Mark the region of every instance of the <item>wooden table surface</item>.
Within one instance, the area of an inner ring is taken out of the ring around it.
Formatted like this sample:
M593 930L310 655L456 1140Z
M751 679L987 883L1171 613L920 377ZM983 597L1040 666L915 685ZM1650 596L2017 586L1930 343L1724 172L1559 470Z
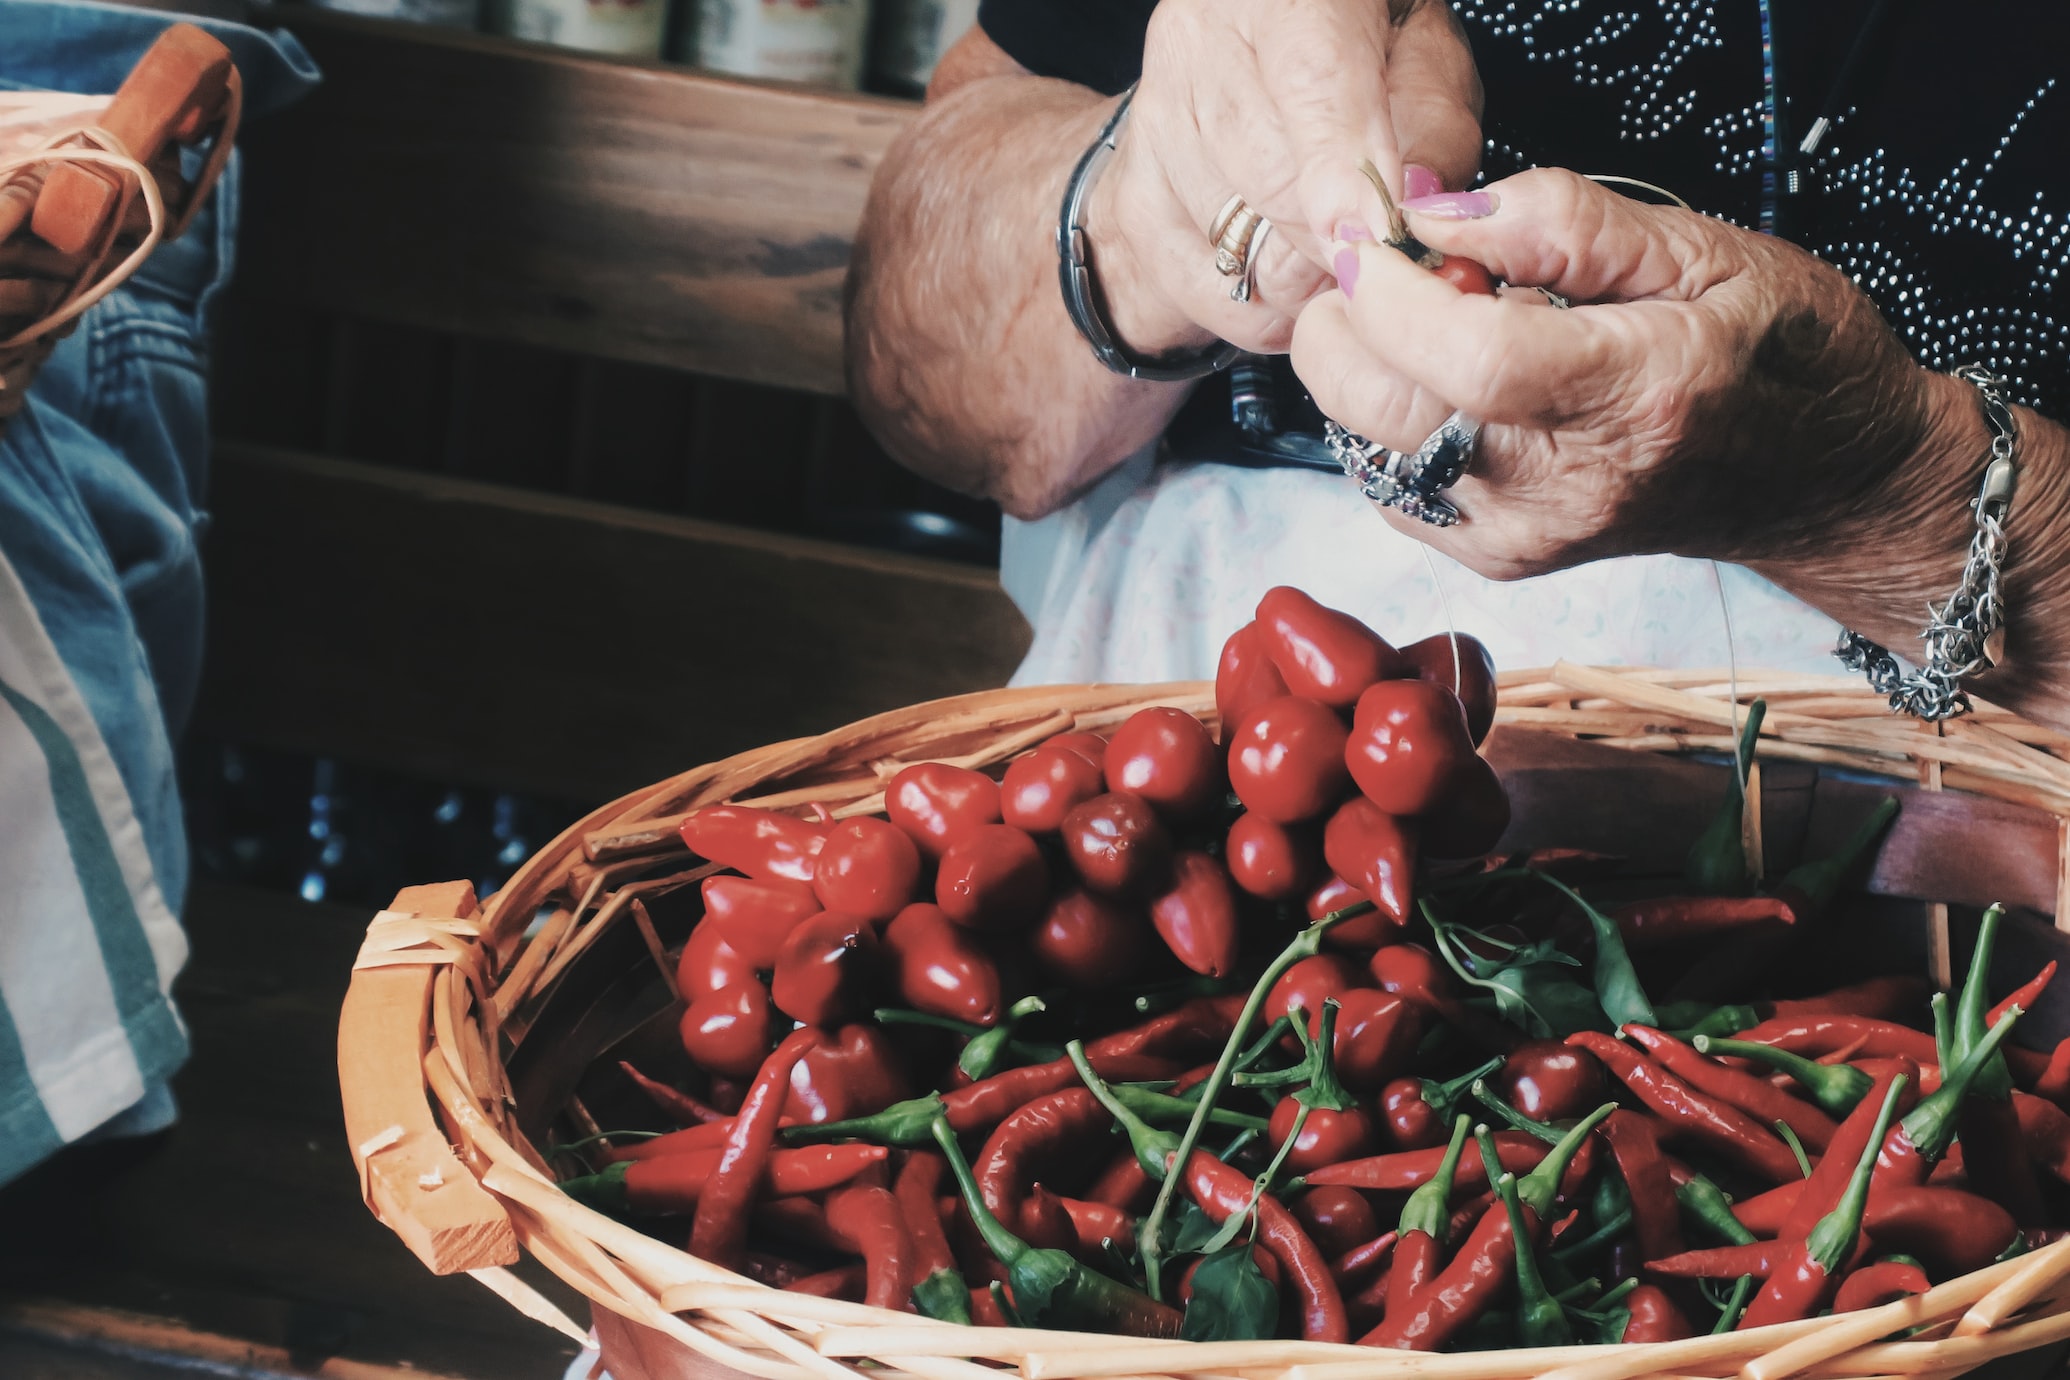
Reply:
M565 1338L519 1315L470 1278L433 1278L362 1205L344 1137L335 1073L335 1020L370 909L307 903L276 893L201 885L187 907L193 956L176 989L193 1038L194 1057L174 1082L182 1113L179 1126L152 1141L77 1148L0 1191L0 1374L20 1380L112 1380L203 1373L241 1376L312 1375L335 1379L559 1380L575 1350ZM584 1301L528 1265L526 1274L575 1318L587 1319Z

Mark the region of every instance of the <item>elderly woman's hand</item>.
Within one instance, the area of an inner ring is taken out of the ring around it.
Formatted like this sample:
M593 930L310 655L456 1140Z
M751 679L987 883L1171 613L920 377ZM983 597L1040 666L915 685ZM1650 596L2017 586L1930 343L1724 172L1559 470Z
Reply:
M1390 514L1390 520L1489 577L1518 578L1617 554L1665 552L1803 568L1807 584L1836 576L1811 568L1860 558L1894 539L1963 522L1961 503L1981 472L1976 401L1965 385L1916 365L1862 292L1843 274L1795 246L1677 209L1641 205L1571 173L1534 170L1473 193L1447 194L1407 208L1411 231L1435 249L1479 260L1508 282L1548 287L1578 303L1572 311L1549 310L1535 293L1510 291L1500 298L1465 296L1385 245L1339 246L1340 292L1319 297L1301 314L1292 359L1323 411L1358 433L1396 449L1414 449L1455 407L1485 421L1469 474L1448 492L1466 521L1442 532ZM1914 551L1945 566L1933 579L1953 581L1945 553L1913 539L1878 560L1903 561Z
M1114 161L1096 184L1087 218L1097 274L1118 334L1136 353L1157 353L1218 337L1261 353L1286 350L1299 308L1330 285L1331 237L1340 221L1369 222L1378 214L1373 193L1355 169L1370 156L1394 181L1407 160L1411 194L1464 184L1478 165L1480 89L1466 42L1443 0L1163 0L1151 18L1140 81ZM1274 223L1257 248L1256 291L1249 304L1231 300L1232 279L1218 273L1207 230L1232 192Z

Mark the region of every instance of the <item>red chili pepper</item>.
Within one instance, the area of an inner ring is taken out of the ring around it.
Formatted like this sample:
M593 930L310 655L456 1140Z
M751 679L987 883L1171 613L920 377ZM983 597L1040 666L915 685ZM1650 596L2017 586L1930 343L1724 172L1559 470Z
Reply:
M1391 1230L1338 1254L1331 1262L1332 1273L1339 1280L1340 1290L1352 1288L1378 1271L1391 1271L1398 1242L1398 1232ZM1346 1297L1347 1311L1354 1309L1354 1299ZM1376 1302L1385 1303L1383 1294Z
M914 1288L933 1275L943 1273L956 1274L956 1263L943 1229L939 1205L947 1163L936 1153L922 1148L908 1151L894 1181L893 1191L914 1250L909 1280Z
M655 1105L657 1109L685 1127L723 1120L730 1124L731 1116L682 1091L647 1076L629 1062L620 1060L618 1067Z
M896 1045L879 1025L859 1022L839 1027L804 1055L793 1074L783 1116L789 1121L820 1124L875 1113L911 1095L911 1078Z
M1309 892L1323 867L1319 841L1308 832L1274 822L1252 811L1239 816L1229 827L1223 855L1231 880L1244 892L1268 901L1291 901Z
M2025 1151L2030 1160L2063 1183L2070 1183L2070 1114L2055 1104L2040 1097L2015 1091L2012 1101Z
M1533 1040L1519 1045L1507 1055L1494 1082L1509 1103L1529 1119L1545 1122L1559 1121L1581 1116L1604 1100L1609 1091L1601 1063L1588 1052L1557 1040Z
M1282 586L1269 590L1258 605L1256 619L1265 647L1291 693L1317 699L1334 708L1350 708L1367 687L1386 677L1405 674L1411 670L1394 649L1353 616L1323 606L1298 589Z
M1761 1078L1710 1059L1673 1037L1645 1026L1627 1025L1623 1033L1670 1072L1697 1089L1734 1106L1766 1125L1787 1124L1811 1153L1824 1153L1838 1129L1838 1124L1821 1111Z
M1169 886L1151 900L1149 907L1151 922L1174 956L1190 970L1211 978L1227 977L1235 969L1241 943L1236 896L1227 872L1217 860L1202 851L1181 849L1172 859Z
M1287 683L1274 665L1263 628L1255 621L1243 625L1225 641L1220 656L1215 682L1215 699L1224 742L1228 741L1235 725L1260 704L1288 695Z
M1027 1238L1031 1244L1057 1246L1070 1251L1087 1264L1104 1265L1112 1260L1114 1250L1126 1255L1133 1251L1135 1243L1134 1217L1120 1210L1101 1203L1064 1197L1037 1183L1031 1186L1022 1211L1022 1221L1028 1228Z
M1591 1053L1665 1122L1671 1134L1685 1134L1698 1139L1745 1168L1774 1182L1796 1178L1800 1172L1795 1158L1776 1135L1735 1107L1700 1093L1656 1063L1609 1036L1585 1030L1569 1036L1567 1042Z
M980 824L962 831L941 856L936 879L935 900L952 921L974 930L1012 932L1027 928L1044 912L1049 896L1049 869L1032 835L1008 824Z
M1377 910L1369 910L1338 924L1323 937L1327 947L1364 952L1400 940L1402 929L1391 917ZM1332 873L1326 873L1306 899L1304 907L1310 922L1318 921L1331 914L1367 903L1368 899L1362 891Z
M2011 1099L2014 1081L2002 1055L1988 1058L1972 1079L1970 1095L1956 1114L1971 1182L1981 1192L2006 1207L2023 1226L2041 1226L2043 1217L2040 1189L2020 1141L2019 1123ZM1982 917L1967 976L1948 1028L1948 1048L1943 1064L1963 1064L1992 1028L2031 1007L2012 1003L1996 1024L1989 1017L1989 974L2004 913L2002 906L1993 905Z
M1186 711L1164 706L1153 706L1137 711L1114 732L1108 743L1103 761L1105 780L1113 790L1142 796L1166 818L1180 822L1195 819L1208 812L1222 799L1226 786L1220 757L1208 728Z
M1448 1203L1456 1182L1457 1171L1472 1119L1463 1115L1455 1118L1441 1162L1429 1181L1413 1190L1406 1200L1397 1226L1397 1240L1389 1285L1386 1321L1406 1328L1409 1311L1440 1271L1449 1237Z
M697 1211L703 1199L709 1196L726 1149L722 1146L612 1163L597 1174L562 1182L561 1188L571 1196L602 1211L657 1215L678 1215ZM792 1196L819 1192L845 1184L887 1157L885 1147L846 1144L774 1150L767 1156L760 1187L771 1196Z
M1333 1185L1383 1192L1404 1192L1420 1187L1438 1174L1446 1156L1444 1147L1386 1154L1342 1162L1310 1172L1302 1178L1308 1185ZM1519 1132L1499 1132L1494 1136L1503 1169L1519 1175L1534 1170L1546 1157L1549 1147L1538 1138ZM1456 1190L1485 1186L1484 1171L1476 1156L1468 1156L1457 1165Z
M1853 1166L1863 1153L1891 1086L1901 1086L1899 1115L1911 1109L1918 1070L1908 1059L1879 1060L1865 1070L1875 1078L1869 1091L1841 1123L1828 1148L1802 1183L1800 1192L1781 1223L1780 1234L1786 1240L1800 1240L1839 1203Z
M1497 295L1497 284L1489 269L1475 261L1456 255L1446 255L1431 270L1435 275L1449 283L1460 293L1468 295Z
M1510 1214L1504 1205L1489 1207L1448 1266L1409 1300L1406 1311L1391 1307L1389 1317L1360 1340L1360 1344L1421 1351L1439 1350L1492 1304L1514 1273L1516 1257ZM1565 1179L1598 1125L1617 1108L1607 1103L1576 1126L1516 1186L1521 1219L1532 1232L1539 1231ZM1468 1157L1460 1166L1462 1182L1478 1157ZM1493 1137L1498 1156L1502 1156L1502 1136ZM1547 1149L1534 1139L1535 1149ZM1486 1165L1478 1167L1485 1180ZM1501 1166L1512 1173L1505 1159Z
M1940 1060L1931 1035L1889 1022L1847 1015L1797 1015L1772 1019L1735 1035L1737 1039L1771 1045L1815 1058L1846 1050L1848 1059L1905 1057L1922 1066L1937 1065ZM2050 1057L2019 1047L2008 1047L2003 1051L2016 1076L2031 1082L2042 1078L2051 1063Z
M1112 1118L1093 1095L1082 1086L1067 1088L1033 1099L998 1123L973 1160L973 1169L984 1203L1007 1227L1037 1245L1057 1245L1029 1233L1022 1214L1032 1183L1057 1170L1083 1161L1107 1143Z
M1485 739L1493 724L1497 698L1496 672L1493 660L1485 645L1470 634L1440 633L1400 649L1401 658L1412 667L1418 678L1450 689L1460 701L1466 713L1471 740L1476 747Z
M884 819L868 816L847 819L830 827L816 862L812 887L825 909L855 914L876 921L888 920L913 900L921 871L920 852L909 835Z
M1479 858L1497 847L1508 829L1512 815L1507 791L1491 763L1477 755L1468 758L1435 811L1425 819L1421 847L1429 857L1441 860Z
M1641 1284L1625 1297L1622 1306L1630 1312L1630 1319L1621 1340L1626 1343L1664 1342L1684 1339L1696 1335L1696 1330L1681 1309L1665 1291L1652 1284Z
M1149 1208L1154 1193L1155 1185L1131 1148L1117 1153L1085 1193L1085 1199L1138 1215Z
M705 919L695 926L686 942L677 966L677 986L684 999L689 1002L736 983L760 981L755 966L725 942L716 926Z
M1346 763L1347 730L1335 710L1317 699L1286 695L1254 707L1226 734L1229 786L1252 814L1276 824L1290 824L1323 817L1351 790L1352 782Z
M1822 1014L1848 1014L1882 1020L1900 1020L1914 1015L1931 995L1931 985L1916 976L1899 975L1879 977L1848 985L1808 998L1788 999L1758 1004L1766 1017L1775 1018Z
M2036 976L2020 986L1989 1010L1986 1024L1994 1025L2005 1016L2014 1005L2026 1010L2033 1010L2036 1002L2050 984L2057 971L2057 962L2051 959Z
M822 1032L808 1027L787 1035L758 1071L734 1123L733 1131L698 1203L690 1243L691 1253L723 1268L737 1268L744 1259L750 1212L759 1185L770 1159L793 1069L808 1050L823 1040Z
M1001 981L997 964L969 930L955 924L940 907L922 902L904 907L883 931L883 944L896 966L898 990L909 1006L921 1011L986 1027L996 1024L1002 1011Z
M1875 1307L1898 1299L1928 1292L1932 1283L1917 1265L1900 1261L1882 1261L1860 1267L1842 1283L1834 1298L1833 1312L1843 1313Z
M911 1297L910 1275L915 1252L896 1199L890 1191L879 1186L853 1185L829 1194L826 1205L827 1222L832 1230L850 1243L850 1248L863 1256L866 1270L866 1289L863 1301L870 1306L896 1310L905 1308Z
M1101 794L1106 789L1100 761L1051 742L1010 763L1001 785L1001 807L1003 822L1036 834L1054 833L1061 828L1065 815L1076 806Z
M1322 1186L1309 1189L1285 1204L1319 1248L1332 1257L1338 1257L1373 1238L1378 1229L1378 1219L1364 1196L1354 1190L1337 1187Z
M687 816L677 830L691 853L760 880L781 878L810 883L813 878L816 857L826 840L826 826L772 811L753 807L723 805L701 809Z
M861 1265L846 1265L799 1278L783 1287L789 1292L852 1302L860 1302L867 1286L867 1268Z
M937 859L970 831L1002 819L998 784L985 774L944 763L932 762L912 765L900 771L886 786L886 812L890 822L907 833L926 857Z
M1358 699L1352 731L1343 750L1345 763L1363 795L1386 814L1418 817L1435 809L1474 753L1461 704L1449 690L1424 680L1384 680L1367 688Z
M1379 1129L1372 1114L1355 1102L1349 1110L1337 1111L1324 1107L1309 1108L1296 1139L1294 1125L1303 1108L1291 1097L1285 1097L1274 1108L1269 1119L1268 1140L1276 1150L1295 1137L1294 1148L1286 1155L1285 1166L1297 1174L1370 1154L1380 1143Z
M1626 1184L1632 1205L1632 1233L1643 1259L1651 1260L1676 1253L1682 1246L1676 1188L1660 1145L1660 1126L1655 1120L1637 1112L1618 1110L1607 1119L1603 1129L1619 1171Z
M764 880L716 874L700 884L705 913L699 929L708 927L750 966L764 971L774 967L784 938L795 925L825 909L811 885L784 878Z
M1748 1275L1765 1280L1791 1248L1789 1241L1762 1240L1754 1242L1686 1251L1646 1261L1645 1269L1666 1277L1731 1280Z
M1350 1339L1341 1295L1325 1258L1293 1217L1271 1194L1260 1194L1256 1201L1258 1239L1274 1256L1295 1290L1302 1311L1301 1334L1304 1340L1341 1343ZM1203 1151L1194 1151L1186 1166L1185 1187L1209 1219L1218 1224L1251 1204L1253 1184L1247 1176Z
M1352 961L1338 954L1321 954L1300 960L1288 968L1268 991L1260 1014L1267 1024L1298 1011L1302 1012L1311 1037L1318 1032L1324 1003L1331 1000L1340 1000L1354 987L1362 986L1364 975ZM1294 1042L1289 1038L1282 1042L1291 1048Z
M1787 902L1776 896L1702 896L1666 896L1631 902L1604 912L1615 922L1629 949L1643 950L1684 941L1745 932L1756 927L1793 925L1796 919Z
M1879 1250L1902 1252L1929 1260L1949 1278L1972 1272L1998 1260L2021 1234L2011 1215L1990 1200L1959 1189L1932 1187L1874 1188L1873 1179L1863 1227ZM1787 1241L1764 1241L1747 1245L1686 1252L1650 1263L1647 1267L1665 1275L1730 1279L1746 1273L1764 1277ZM1780 1231L1782 1217L1805 1190L1802 1182L1772 1191L1773 1206L1753 1200L1734 1206L1751 1231Z
M1953 1072L1944 1070L1941 1086L1909 1112L1884 1142L1874 1169L1877 1186L1923 1185L1955 1139L1963 1108L1979 1075L1988 1068L2022 1013L2016 1006L1976 1044Z
M1417 836L1414 822L1389 815L1362 795L1347 800L1329 819L1324 832L1324 856L1333 872L1361 890L1390 921L1397 925L1406 924L1413 901Z
M1868 1096L1874 1080L1865 1067L1859 1068L1846 1063L1818 1062L1770 1045L1698 1035L1695 1039L1696 1052L1723 1060L1741 1059L1782 1072L1802 1088L1813 1103L1830 1116L1846 1117Z
M1339 996L1339 1012L1332 1044L1332 1056L1340 1082L1357 1093L1380 1090L1403 1069L1409 1067L1427 1026L1427 1008L1397 995L1357 986Z
M877 927L864 918L828 910L794 928L785 941L772 980L770 993L777 1007L787 1015L809 1025L831 1026L868 1012L874 1004L882 968Z
M684 1049L703 1069L732 1078L751 1077L769 1050L776 1032L776 1019L767 990L758 978L750 977L693 1000L680 1018L679 1033Z
M1099 733L1080 730L1055 735L1044 744L1073 751L1097 765L1103 762L1107 738Z
M1139 972L1152 951L1154 933L1141 912L1115 899L1074 886L1061 891L1028 936L1031 952L1045 973L1072 987L1087 990L1107 989L1126 982Z
M1114 897L1144 897L1162 890L1169 882L1172 847L1170 836L1149 803L1138 796L1119 792L1102 795L1073 808L1064 818L1061 834L1065 855L1089 890Z
M1876 1149L1894 1118L1905 1084L1897 1081L1888 1089L1867 1144L1852 1170L1837 1206L1820 1218L1805 1238L1791 1242L1740 1319L1738 1331L1810 1317L1832 1298L1843 1270L1856 1253L1877 1158Z
M2031 1077L2031 1086L2034 1093L2060 1105L2070 1098L2070 1037L2057 1043L2041 1072Z

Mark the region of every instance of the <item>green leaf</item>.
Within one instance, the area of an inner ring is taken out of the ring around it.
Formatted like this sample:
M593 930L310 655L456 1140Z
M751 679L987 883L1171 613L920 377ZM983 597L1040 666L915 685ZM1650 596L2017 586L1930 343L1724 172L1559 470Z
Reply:
M1193 1201L1185 1200L1176 1210L1168 1230L1167 1253L1173 1255L1205 1253L1208 1243L1220 1229Z
M1247 1242L1216 1251L1202 1260L1192 1276L1192 1296L1185 1311L1181 1332L1182 1339L1193 1341L1251 1340L1271 1338L1275 1333L1279 1312L1279 1293L1265 1277L1254 1259L1252 1246Z
M1478 936L1474 930L1441 920L1426 901L1422 907L1442 956L1463 981L1492 997L1498 1017L1539 1038L1558 1038L1582 1029L1612 1030L1595 993L1575 982L1566 972L1580 963L1548 941L1505 946L1506 960L1498 965L1481 959L1479 969L1470 968L1460 952L1465 948L1458 935Z

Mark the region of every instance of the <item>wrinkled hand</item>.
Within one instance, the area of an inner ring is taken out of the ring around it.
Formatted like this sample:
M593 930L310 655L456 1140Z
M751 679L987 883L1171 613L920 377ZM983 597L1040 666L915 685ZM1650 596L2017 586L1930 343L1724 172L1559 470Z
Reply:
M1393 23L1389 0L1164 0L1152 14L1140 82L1115 157L1095 187L1086 219L1097 273L1119 336L1136 353L1153 354L1219 337L1258 352L1285 351L1299 308L1329 286L1330 240L1340 221L1378 224L1379 202L1356 168L1370 158L1399 192L1405 159L1425 170L1411 191L1463 185L1478 167L1480 89L1465 39L1443 0L1392 0L1407 18ZM1256 246L1256 290L1249 304L1230 300L1234 279L1218 274L1208 228L1232 192L1275 223Z
M1914 364L1865 294L1840 272L1794 246L1688 212L1638 204L1573 174L1546 169L1508 178L1477 194L1450 194L1407 209L1411 231L1435 249L1476 259L1510 283L1544 286L1575 301L1574 310L1550 310L1535 293L1509 291L1499 298L1464 296L1385 245L1339 245L1345 291L1318 296L1300 315L1292 361L1325 413L1368 439L1413 450L1455 407L1486 421L1469 474L1448 492L1466 521L1441 531L1389 514L1393 523L1491 578L1518 578L1617 554L1664 552L1758 563L1807 562L1902 535L1909 514L1952 502L1930 479L1934 432L1963 410L1962 385Z

